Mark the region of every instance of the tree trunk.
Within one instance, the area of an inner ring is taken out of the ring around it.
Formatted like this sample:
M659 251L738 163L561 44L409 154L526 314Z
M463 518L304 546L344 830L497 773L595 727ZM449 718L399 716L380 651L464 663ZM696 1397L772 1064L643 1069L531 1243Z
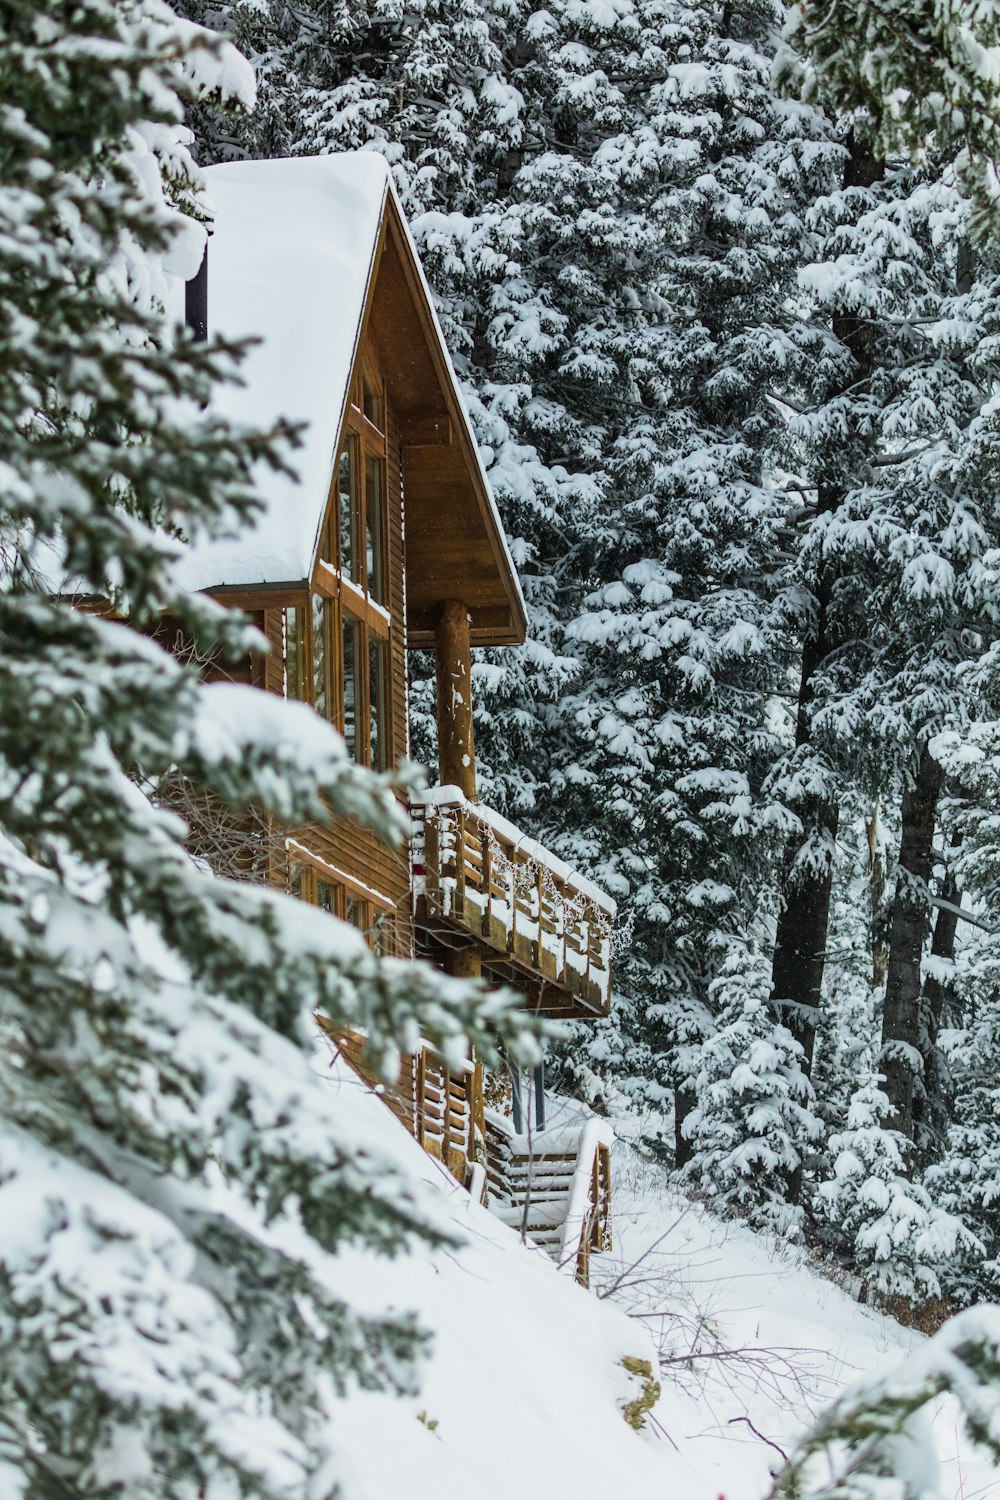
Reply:
M815 1042L815 1029L824 973L835 846L840 812L835 802L814 798L802 813L814 851L804 870L792 874L792 866L802 846L798 844L788 852L784 885L784 903L778 919L772 969L772 1000L781 1008L786 1024L804 1049L806 1071L810 1072ZM826 623L829 586L827 582L819 598L818 625L813 639L804 646L797 717L796 746L806 745L810 739L809 710L812 703L814 674L833 647Z
M952 1077L946 1059L936 1045L950 989L933 972L925 976L921 1005L920 1046L923 1062L923 1081L915 1099L915 1139L921 1163L926 1164L941 1157L954 1110ZM945 872L940 891L941 898L948 903L951 909L939 907L935 916L930 951L934 958L951 961L954 955L962 894L953 870L949 866ZM958 849L963 838L960 832L952 837L951 850Z
M933 843L937 804L943 782L943 771L924 746L921 750L913 785L902 798L900 851L890 918L889 949L880 1064L891 1109L887 1124L911 1140L914 1136L914 1106L916 1079L921 1070L921 959L929 922L929 885L933 862Z
M885 866L880 831L879 807L876 800L866 826L866 832L869 851L869 885L871 920L871 943L872 965L870 988L874 990L881 988L885 981L888 954L882 927L882 907L885 890Z
M772 999L805 1052L805 1069L811 1070L826 955L835 846L839 822L839 806L832 800L812 797L800 811L815 854L802 869L794 870L801 842L787 851L783 884L783 904L778 918L772 969ZM810 715L817 673L839 643L836 626L831 617L838 575L831 567L817 580L815 588L815 627L803 644L796 731L796 746L808 745L811 737ZM867 379L873 367L877 329L856 317L842 316L833 318L833 332L850 350L857 364L851 383ZM884 174L884 164L851 135L843 186L870 186ZM821 484L818 488L818 513L835 511L844 496L837 485Z
M690 1089L676 1088L674 1092L675 1114L674 1128L675 1148L675 1168L681 1168L692 1158L694 1151L692 1143L681 1132L685 1120L697 1102L695 1094Z

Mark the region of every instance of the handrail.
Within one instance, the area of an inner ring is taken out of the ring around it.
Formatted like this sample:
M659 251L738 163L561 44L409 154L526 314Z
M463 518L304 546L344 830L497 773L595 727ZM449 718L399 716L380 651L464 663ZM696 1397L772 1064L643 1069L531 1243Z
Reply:
M546 1248L560 1266L571 1268L578 1282L589 1285L589 1255L611 1248L611 1198L610 1153L614 1133L606 1121L591 1117L583 1126L564 1126L520 1136L514 1132L511 1121L493 1110L485 1111L488 1187L500 1216L513 1227L519 1227Z

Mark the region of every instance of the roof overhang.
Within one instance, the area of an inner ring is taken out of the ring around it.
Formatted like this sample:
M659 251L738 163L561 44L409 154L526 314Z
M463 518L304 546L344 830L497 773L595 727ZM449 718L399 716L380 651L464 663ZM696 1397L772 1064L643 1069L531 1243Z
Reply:
M394 194L386 201L385 236L371 299L370 326L381 352L384 374L400 425L405 502L407 621L409 646L422 648L432 643L436 608L447 599L460 599L469 607L473 645L519 644L526 638L526 612L520 586L425 279Z

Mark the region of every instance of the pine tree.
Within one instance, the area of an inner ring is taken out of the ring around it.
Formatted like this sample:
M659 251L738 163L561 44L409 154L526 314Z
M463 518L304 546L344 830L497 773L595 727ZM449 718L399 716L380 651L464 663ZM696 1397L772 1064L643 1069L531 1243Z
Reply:
M801 1222L801 1210L791 1207L792 1184L801 1174L806 1154L823 1132L813 1108L813 1092L802 1066L802 1050L785 1026L776 1025L767 998L767 968L752 951L740 961L732 956L712 990L718 1013L714 1033L701 1049L699 1068L691 1083L695 1103L682 1126L692 1148L684 1176L720 1211L746 1216L753 1223L792 1233Z
M356 769L338 736L308 710L229 683L205 686L150 635L163 611L177 617L204 649L239 655L260 642L243 622L171 581L179 538L249 522L256 500L250 477L288 458L275 433L238 432L211 414L213 382L233 372L233 350L193 343L164 316L170 277L194 272L205 244L199 179L183 144L182 99L250 100L253 85L243 61L156 0L8 0L0 30L0 329L9 357L0 364L0 446L4 455L0 563L0 1484L14 1496L322 1496L339 1493L331 1399L348 1380L410 1387L422 1338L410 1320L359 1313L337 1293L327 1257L347 1241L391 1253L416 1236L443 1236L408 1184L351 1138L309 1063L317 1009L336 1027L363 1025L384 1068L423 1032L454 1057L468 1032L485 1045L504 1001L449 984L421 966L377 961L358 933L273 889L214 878L187 855L182 821L152 804L143 788L179 774L235 808L251 803L288 823L352 814L392 840L402 824L393 785ZM76 601L51 591L55 577L72 580ZM75 603L104 599L111 613Z
M880 159L899 152L921 161L930 150L956 158L956 175L981 230L996 226L1000 204L995 166L1000 148L998 120L1000 37L995 9L987 0L963 0L958 5L927 5L915 0L889 5L876 0L831 5L801 0L791 8L785 30L786 46L775 71L779 85L801 97L848 114L861 113L867 121L873 148Z
M793 436L805 446L803 469L812 476L820 504L805 532L799 566L806 596L821 601L826 645L811 669L804 705L806 732L787 775L801 781L804 752L835 778L835 812L851 782L869 797L899 802L899 846L886 926L887 969L882 1064L896 1128L913 1141L929 1057L922 1015L921 958L930 929L931 882L944 776L929 746L945 722L966 723L972 711L961 668L993 637L998 599L988 559L998 534L990 395L994 379L995 268L992 253L970 256L967 206L941 178L892 167L865 188L852 187L816 206L815 223L826 232L821 255L800 277L818 315L825 311L854 355L854 380L796 416ZM825 919L815 929L819 953L826 949Z
M819 1184L815 1209L821 1225L825 1218L834 1228L829 1240L861 1274L867 1287L882 1297L901 1297L916 1301L941 1295L941 1273L982 1255L982 1246L959 1219L934 1203L924 1187L910 1179L908 1163L909 1140L889 1127L890 1102L876 1081L869 1080L853 1093L845 1130L830 1137L828 1145L834 1175Z

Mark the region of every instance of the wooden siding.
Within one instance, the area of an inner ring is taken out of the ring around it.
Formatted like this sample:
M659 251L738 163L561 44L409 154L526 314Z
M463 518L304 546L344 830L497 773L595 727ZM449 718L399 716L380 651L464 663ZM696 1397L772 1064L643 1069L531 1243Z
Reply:
M347 877L352 893L368 899L373 917L377 919L382 950L403 957L414 953L409 850L386 847L371 831L352 821L339 821L329 829L314 825L294 831L290 836L320 863L316 866L321 876L336 884L338 875ZM386 536L390 622L389 640L388 738L393 764L398 764L408 752L408 722L404 566L404 533L402 471L398 420L391 403L387 401L385 414L386 442ZM266 607L262 612L262 627L271 647L260 677L269 691L284 695L286 670L282 607ZM369 368L380 371L379 350L370 336L365 342L361 357ZM288 860L274 868L274 879L281 884L287 880ZM305 592L300 602L307 605Z

